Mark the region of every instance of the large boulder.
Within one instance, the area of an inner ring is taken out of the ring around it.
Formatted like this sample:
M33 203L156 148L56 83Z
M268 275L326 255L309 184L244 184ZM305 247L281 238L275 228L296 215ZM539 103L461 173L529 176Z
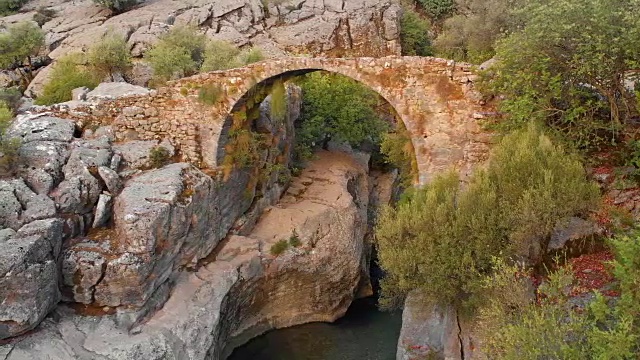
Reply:
M443 307L432 303L419 291L413 291L408 295L404 305L402 326L397 348L396 360L409 360L417 358L430 358L454 360L463 360L462 349L457 313L452 307Z
M34 221L22 227L13 235L0 244L0 300L0 340L18 335L32 329L53 309L60 299L58 284L59 273L57 264L62 242L62 233L63 221L59 219L47 219Z

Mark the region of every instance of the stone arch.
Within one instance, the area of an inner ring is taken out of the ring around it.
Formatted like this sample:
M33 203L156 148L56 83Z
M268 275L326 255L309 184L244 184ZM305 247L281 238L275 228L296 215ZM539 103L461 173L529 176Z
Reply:
M416 154L420 183L425 184L433 174L453 166L464 172L470 170L473 164L481 159L486 151L486 141L482 139L481 132L476 120L484 110L473 87L472 66L438 58L422 57L349 58L309 58L299 57L265 61L240 68L201 74L171 83L175 93L188 84L215 84L223 95L213 107L205 108L195 105L194 111L202 117L198 122L198 135L201 160L205 167L215 167L219 165L218 147L222 140L229 115L246 94L257 84L268 82L281 77L289 77L309 72L322 70L346 76L360 82L378 93L393 107L409 132Z

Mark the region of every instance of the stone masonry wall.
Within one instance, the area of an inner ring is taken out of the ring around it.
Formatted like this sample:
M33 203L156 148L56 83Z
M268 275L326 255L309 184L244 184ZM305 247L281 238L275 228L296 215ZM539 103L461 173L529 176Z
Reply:
M202 168L217 168L223 154L225 142L224 135L231 123L230 111L242 109L243 96L260 84L267 85L276 77L291 77L305 72L324 70L344 75L361 82L376 91L393 106L411 134L418 164L420 183L426 183L435 174L451 167L458 168L463 176L468 175L475 164L485 159L491 137L476 122L488 111L474 87L475 76L471 65L436 58L391 56L382 58L308 58L300 57L266 61L240 68L201 74L172 82L147 96L132 97L99 104L91 108L79 108L58 116L76 118L103 124L110 123L115 127L117 140L170 138L179 150L182 160L191 162ZM204 104L199 98L200 90L205 85L218 95L209 101L212 105Z

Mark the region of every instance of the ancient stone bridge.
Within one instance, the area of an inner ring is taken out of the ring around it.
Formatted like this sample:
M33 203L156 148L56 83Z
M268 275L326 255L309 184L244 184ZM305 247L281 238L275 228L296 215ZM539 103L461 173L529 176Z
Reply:
M182 158L204 168L218 167L224 151L225 135L232 121L230 113L242 103L243 96L257 86L268 85L278 78L288 78L309 72L323 70L344 75L363 83L378 93L391 104L410 132L417 159L420 183L426 183L431 175L453 165L465 174L478 161L484 158L487 148L487 137L480 130L476 120L482 117L483 105L473 85L474 76L470 65L432 57L336 58L316 58L295 57L260 62L242 68L206 73L174 81L147 96L130 97L101 105L90 111L99 122L112 122L115 126L118 139L159 139L167 137L179 148ZM207 85L214 86L217 92L215 102L206 104L198 98L199 89Z

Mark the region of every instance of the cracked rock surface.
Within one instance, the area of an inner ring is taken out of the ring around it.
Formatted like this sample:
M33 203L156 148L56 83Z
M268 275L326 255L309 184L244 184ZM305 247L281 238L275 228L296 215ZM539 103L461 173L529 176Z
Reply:
M43 359L159 359L222 359L236 346L268 330L313 321L332 321L343 315L355 295L361 275L361 259L364 254L363 238L367 229L367 212L369 189L366 166L348 154L324 152L312 162L294 182L279 204L265 211L253 230L244 236L232 235L215 250L215 256L192 271L181 271L175 281L176 285L165 305L144 323L133 328L130 334L118 326L118 315L82 316L61 305L42 323L37 332L0 347L2 360ZM62 267L74 266L72 262L83 262L97 268L85 279L89 284L99 279L105 258L85 256L69 257L69 252ZM296 229L301 244L275 256L270 251L272 244L291 233L282 229ZM167 194L146 194L152 201L162 203L172 198L179 184L166 183ZM144 210L129 217L131 227L145 219ZM141 244L129 244L131 252L142 251ZM186 170L185 164L174 164L173 172Z
M311 54L317 56L380 56L400 54L398 22L400 7L396 0L288 0L275 4L268 1L254 0L148 0L123 14L114 14L96 5L90 0L33 0L24 6L21 13L0 19L0 25L31 20L37 8L46 7L56 11L56 15L42 26L46 33L46 48L42 55L47 55L55 61L69 52L86 50L110 30L126 38L133 56L140 57L164 33L173 25L190 24L198 26L208 37L231 42L239 46L253 45L260 47L268 57L278 57L290 54ZM27 90L27 94L39 95L52 67L48 66L40 70ZM139 80L136 75L130 75L127 80L143 86L148 78ZM8 87L14 77L10 72L4 75Z

